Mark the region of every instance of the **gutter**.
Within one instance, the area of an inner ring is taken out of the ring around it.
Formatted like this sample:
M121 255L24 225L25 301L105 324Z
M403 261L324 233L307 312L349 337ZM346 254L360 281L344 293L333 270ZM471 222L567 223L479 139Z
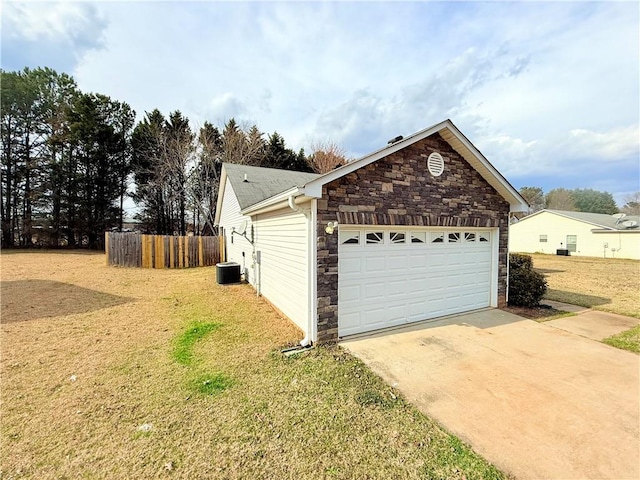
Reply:
M239 212L243 215L249 216L264 212L277 207L282 208L285 207L289 198L298 196L304 193L304 191L298 187L294 187L248 207ZM280 204L285 204L281 207Z
M312 330L313 326L312 321L312 312L313 294L309 284L307 289L308 295L308 315L306 336L299 342L302 347L309 347L312 343ZM307 212L300 206L296 205L294 193L288 197L287 204L290 209L296 213L302 213L307 220L308 224L311 216L311 212ZM312 245L312 237L311 232L309 232L308 247L308 272L311 273L311 261L312 257L311 253ZM310 280L309 273L307 280Z

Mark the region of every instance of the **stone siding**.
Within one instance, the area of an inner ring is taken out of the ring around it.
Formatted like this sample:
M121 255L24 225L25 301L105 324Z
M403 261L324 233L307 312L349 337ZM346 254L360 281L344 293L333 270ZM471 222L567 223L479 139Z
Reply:
M405 148L342 177L324 186L322 198L318 200L317 227L317 323L318 339L320 343L338 339L338 234L327 235L324 230L328 221L337 221L341 224L464 227L498 227L500 232L499 244L498 305L503 307L506 297L509 205L438 133ZM444 173L438 177L431 176L427 168L427 157L436 150L445 158Z

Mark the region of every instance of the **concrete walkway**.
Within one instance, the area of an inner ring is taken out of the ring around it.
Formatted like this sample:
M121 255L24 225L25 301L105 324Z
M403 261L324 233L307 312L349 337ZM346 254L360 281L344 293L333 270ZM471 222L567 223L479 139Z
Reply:
M610 336L618 334L632 328L640 323L640 319L585 308L563 303L545 300L544 303L549 305L556 309L576 313L576 315L571 317L566 317L546 322L546 324L575 334L595 340L600 341Z
M583 479L640 479L640 357L550 325L527 320L500 310L486 310L342 342L344 347L360 358L389 383L398 388L408 400L466 442L496 466L520 479Z

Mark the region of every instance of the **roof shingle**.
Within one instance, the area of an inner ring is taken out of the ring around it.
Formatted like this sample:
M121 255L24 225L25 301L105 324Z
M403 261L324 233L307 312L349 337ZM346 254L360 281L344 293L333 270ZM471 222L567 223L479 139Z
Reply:
M223 166L234 191L241 209L245 209L277 194L295 187L301 187L310 181L320 176L319 174L278 169L258 167L228 163L224 163ZM245 183L245 173L247 177L247 181Z

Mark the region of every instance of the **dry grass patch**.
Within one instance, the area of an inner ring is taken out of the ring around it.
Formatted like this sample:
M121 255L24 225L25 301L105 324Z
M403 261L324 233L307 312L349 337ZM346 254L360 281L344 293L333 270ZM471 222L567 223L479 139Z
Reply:
M568 257L551 255L533 254L534 268L545 274L549 288L545 298L553 300L634 317L640 318L640 262L636 260L616 259L607 259L572 256Z
M105 267L102 254L2 252L1 403L0 477L5 478L330 478L503 478L501 473L406 402L358 360L336 347L319 347L302 356L285 358L278 349L297 343L302 334L258 298L249 286L236 285L223 287L215 284L215 269L151 270ZM66 291L73 292L73 303L60 298Z

